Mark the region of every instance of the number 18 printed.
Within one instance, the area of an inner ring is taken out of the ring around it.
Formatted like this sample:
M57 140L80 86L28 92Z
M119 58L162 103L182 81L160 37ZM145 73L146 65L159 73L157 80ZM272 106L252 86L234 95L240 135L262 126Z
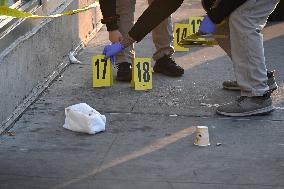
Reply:
M135 58L133 63L132 66L132 76L131 87L132 87L136 90L148 90L152 89L152 71L151 62L151 58Z

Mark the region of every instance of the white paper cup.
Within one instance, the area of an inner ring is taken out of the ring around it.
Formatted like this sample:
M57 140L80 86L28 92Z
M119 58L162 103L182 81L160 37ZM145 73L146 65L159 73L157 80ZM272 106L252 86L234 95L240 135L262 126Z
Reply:
M196 135L194 144L198 146L208 146L210 145L209 136L208 127L206 126L197 126L196 129Z

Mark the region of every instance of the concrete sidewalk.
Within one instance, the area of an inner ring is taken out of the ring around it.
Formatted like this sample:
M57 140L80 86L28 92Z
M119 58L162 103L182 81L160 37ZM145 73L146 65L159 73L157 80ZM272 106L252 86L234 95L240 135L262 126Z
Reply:
M216 106L234 99L239 93L222 90L221 85L224 80L233 79L232 66L229 59L219 47L193 49L188 53L175 53L176 61L186 69L184 76L179 78L170 78L157 74L153 75L153 90L149 92L135 92L128 83L115 82L113 87L96 89L92 88L91 67L91 57L101 53L103 48L108 42L108 36L105 30L101 31L98 35L78 57L86 65L70 65L66 70L32 106L25 113L10 131L13 133L0 136L0 188L69 188L124 189L128 188L183 189L193 188L208 189L284 189L284 63L284 23L273 23L264 30L267 64L270 69L276 69L279 88L273 96L274 104L278 109L270 115L235 119L215 115ZM107 116L107 131L93 136L69 131L62 128L64 121L64 107L81 102L85 102ZM174 21L185 23L189 16L202 15L202 11L198 2L186 0L183 6L174 16ZM193 145L194 136L193 127L199 125L205 125L209 127L211 147L200 148ZM155 48L151 42L151 37L147 36L141 43L136 46L137 57L150 57ZM137 17L146 6L143 0L137 0Z

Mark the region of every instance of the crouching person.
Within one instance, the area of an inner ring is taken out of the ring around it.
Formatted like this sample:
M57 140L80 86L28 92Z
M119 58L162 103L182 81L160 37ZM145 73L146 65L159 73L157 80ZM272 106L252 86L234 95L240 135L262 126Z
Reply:
M263 36L261 32L264 27L269 16L275 8L279 0L235 0L231 1L225 0L216 0L211 7L207 9L207 15L203 21L202 21L199 33L216 33L220 34L225 33L229 34L227 39L218 39L220 45L231 58L233 65L236 81L223 82L223 87L229 89L239 89L241 92L241 96L234 101L221 106L217 108L217 113L226 116L247 116L267 114L274 110L272 103L271 92L277 88L275 81L273 72L267 72L265 61L263 43ZM227 23L216 29L216 25L227 19Z

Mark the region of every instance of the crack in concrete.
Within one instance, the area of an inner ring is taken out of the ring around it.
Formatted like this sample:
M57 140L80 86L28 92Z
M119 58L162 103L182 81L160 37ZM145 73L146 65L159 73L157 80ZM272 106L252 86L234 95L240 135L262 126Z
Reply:
M284 185L263 184L251 183L233 183L213 182L199 182L182 180L166 179L160 179L144 178L140 177L138 178L133 179L115 178L94 178L94 180L99 181L113 181L132 182L137 182L138 179L140 181L138 182L159 183L168 183L172 189L173 188L174 188L172 184L191 184L210 185L215 185L234 186L252 186L279 187L284 187ZM54 177L38 176L24 175L8 174L6 175L0 175L1 176L11 176L27 178L34 178L58 180L66 179L68 178L64 177L59 177L61 176ZM70 178L70 176L68 179L77 179L77 177ZM20 179L18 178L14 178L15 179ZM14 179L12 178L10 178L8 179Z
M248 118L242 117L238 118L234 117L221 117L213 115L214 116L200 115L193 115L179 114L169 113L171 114L160 113L156 113L138 112L132 112L134 111L129 112L125 112L121 111L111 112L106 111L103 113L113 115L123 114L128 115L134 114L135 115L143 115L156 116L160 116L177 117L184 117L193 118L210 119L225 120L242 121L265 121L280 122L284 122L284 119L253 119L257 117L258 116L250 117L251 118L247 117ZM176 115L174 116L171 115Z

